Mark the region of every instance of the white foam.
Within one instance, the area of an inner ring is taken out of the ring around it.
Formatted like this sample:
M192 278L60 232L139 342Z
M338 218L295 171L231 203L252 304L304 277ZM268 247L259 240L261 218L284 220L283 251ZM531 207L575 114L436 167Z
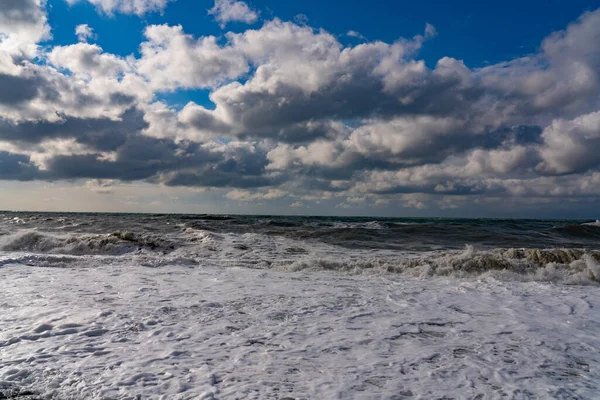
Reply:
M600 227L600 220L596 220L595 222L584 223L581 225L590 226Z
M338 229L367 229L380 230L386 228L382 223L378 221L358 222L340 222L338 221L333 223L332 227Z
M316 273L287 273L235 268L186 268L171 266L156 269L124 264L106 265L96 264L94 268L29 268L17 265L0 267L0 280L3 284L0 306L0 392L32 391L35 397L69 399L143 398L164 399L302 399L358 398L362 399L429 398L595 398L600 388L600 342L597 310L600 305L600 294L596 287L568 286L518 282L503 282L488 278L477 281L460 281L449 278L415 280L393 275L374 277ZM88 261L100 263L102 256Z

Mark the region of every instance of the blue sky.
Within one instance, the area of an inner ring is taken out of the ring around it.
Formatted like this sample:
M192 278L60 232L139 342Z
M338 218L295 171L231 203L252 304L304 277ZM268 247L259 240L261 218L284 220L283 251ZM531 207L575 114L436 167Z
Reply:
M370 40L379 40L391 42L401 37L410 37L421 31L426 23L434 25L440 35L422 51L421 55L430 64L449 54L464 61L471 67L477 67L506 60L536 51L542 41L549 33L562 29L584 12L598 8L598 2L587 0L536 0L524 1L510 0L499 2L430 0L418 2L383 0L372 2L353 0L341 2L327 2L312 0L283 2L260 0L248 3L260 12L263 19L278 17L284 20L293 20L298 14L304 14L311 26L325 29L333 34L342 36L352 30L359 32ZM187 32L196 36L207 35L219 35L223 32L206 11L213 6L212 0L182 0L169 4L163 13L152 13L142 17L119 14L108 16L98 13L93 5L85 2L69 5L63 0L49 0L49 20L54 38L49 44L67 44L75 41L73 33L76 25L86 23L93 27L98 35L97 43L109 52L125 56L137 52L144 27L153 24L183 25ZM248 27L244 24L231 24L226 30L242 31ZM260 27L260 20L253 27ZM347 43L351 43L352 39L346 38Z
M0 4L0 191L0 209L105 211L196 212L436 216L596 217L600 196L600 53L600 13L597 2L551 0L488 2L473 1L369 2L194 0L27 0Z

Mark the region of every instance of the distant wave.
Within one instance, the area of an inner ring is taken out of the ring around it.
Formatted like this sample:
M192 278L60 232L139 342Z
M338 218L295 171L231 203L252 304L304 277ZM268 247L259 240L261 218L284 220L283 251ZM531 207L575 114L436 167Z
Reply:
M199 215L183 215L179 217L180 219L185 220L196 220L217 221L226 221L235 219L234 217L222 215L216 215L203 214Z
M596 220L595 222L584 223L581 225L588 226L592 226L600 228L600 220Z
M556 226L551 229L568 235L581 237L592 238L600 238L600 221L586 223L573 225L560 226Z

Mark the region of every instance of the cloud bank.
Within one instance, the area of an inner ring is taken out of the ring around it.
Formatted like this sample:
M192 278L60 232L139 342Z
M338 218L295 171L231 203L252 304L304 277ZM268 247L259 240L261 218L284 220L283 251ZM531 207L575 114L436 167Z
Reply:
M254 29L226 33L223 38L187 35L183 26L148 25L137 57L120 57L86 41L94 34L88 25L77 26L78 44L42 48L38 44L50 36L44 0L10 0L0 3L0 141L0 180L55 181L80 179L92 182L144 181L159 185L226 189L228 200L248 202L286 199L295 205L334 199L342 207L363 204L381 206L395 201L412 208L453 208L505 199L533 202L589 201L600 195L600 10L586 13L562 30L545 37L537 53L475 70L448 55L429 68L418 54L437 33L430 24L420 33L388 43L370 40L349 47L325 30L275 18ZM87 0L104 13L122 12L141 15L166 8L168 0ZM218 0L210 11L222 26L232 21L256 23L259 15L244 2ZM190 102L181 110L158 100L160 94L188 89L209 89L212 108Z

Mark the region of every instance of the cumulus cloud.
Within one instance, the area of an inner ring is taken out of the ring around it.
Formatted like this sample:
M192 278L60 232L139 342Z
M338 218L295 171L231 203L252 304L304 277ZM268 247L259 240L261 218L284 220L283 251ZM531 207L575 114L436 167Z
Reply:
M70 4L74 4L82 1L86 1L94 5L100 11L110 15L116 12L126 14L135 14L141 16L148 13L161 11L165 9L168 3L176 0L65 0Z
M242 54L229 46L222 47L217 42L217 37L209 36L198 39L184 33L182 26L154 25L146 28L144 35L149 40L141 44L140 51L142 56L137 62L137 71L148 79L151 86L156 90L163 91L174 90L178 88L208 88L238 77L248 71L248 64Z
M35 44L51 37L50 32L50 28L47 22L47 17L45 12L46 0L3 0L0 4L0 52L6 52L13 55L23 53L29 56L33 55L35 51Z
M16 101L0 101L0 122L7 121L17 124L21 122L53 122L62 121L70 117L81 118L99 118L104 117L116 120L127 109L139 101L148 101L154 96L142 78L134 74L125 74L113 77L100 75L101 71L115 72L116 65L114 56L103 57L94 46L81 43L70 49L55 48L56 52L49 57L62 68L69 69L76 75L81 74L82 80L74 79L73 75L65 74L49 65L40 65L29 62L24 62L14 67L10 74L4 74L3 78L7 92L12 93L25 89L23 93L18 95ZM64 59L65 55L75 57L72 59Z
M94 39L95 35L92 28L87 24L76 25L75 33L77 37L80 42L86 42L90 39Z
M572 120L556 119L542 133L544 144L541 150L541 156L543 161L539 166L541 171L550 173L563 174L583 172L600 166L600 111L583 115Z
M245 2L233 0L215 0L214 7L208 11L209 14L214 16L216 20L223 29L229 22L242 22L248 24L252 24L258 21L258 13L250 8Z
M295 125L297 132L317 125L328 126L332 120L380 117L387 118L396 115L420 113L427 114L447 114L458 110L472 99L481 95L481 91L467 84L461 74L461 63L442 62L438 69L429 72L422 61L416 61L411 58L422 45L428 35L417 35L409 40L400 40L392 44L377 42L344 48L334 36L322 30L316 31L311 28L275 19L258 30L249 30L240 34L228 34L229 47L241 52L256 70L244 84L236 81L219 87L211 93L211 99L216 105L215 116L232 126L232 131L257 137L274 137L295 142L298 136L287 133ZM306 139L317 136L326 136L331 132L322 128L318 134L306 135Z
M80 43L68 46L60 46L54 47L48 55L48 59L53 66L68 70L79 77L90 79L94 77L109 79L113 79L131 71L131 69L125 60L114 55L103 52L102 48L96 45L85 43Z

